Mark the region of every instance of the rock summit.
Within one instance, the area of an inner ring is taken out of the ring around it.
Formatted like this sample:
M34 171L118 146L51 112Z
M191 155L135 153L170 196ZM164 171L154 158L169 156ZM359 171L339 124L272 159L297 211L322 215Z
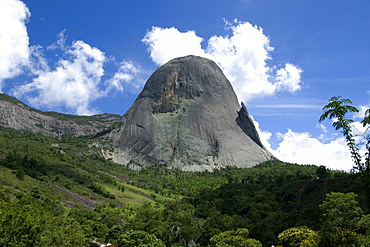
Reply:
M240 106L232 86L218 66L211 60L196 56L187 56L174 59L163 65L150 76L143 89L132 106L123 116L119 123L110 131L100 138L106 139L106 146L103 152L106 158L110 158L115 162L128 165L135 169L150 165L163 165L184 170L200 171L217 169L221 167L232 166L246 168L274 158L263 146L253 123L244 104Z

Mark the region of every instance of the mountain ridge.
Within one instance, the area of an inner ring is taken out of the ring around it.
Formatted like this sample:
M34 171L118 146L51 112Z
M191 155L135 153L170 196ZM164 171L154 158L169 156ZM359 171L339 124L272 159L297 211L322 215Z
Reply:
M110 126L121 118L121 116L114 114L106 114L108 113L90 116L81 116L48 111L44 112L31 107L27 105L15 98L5 94L0 94L0 126L8 128L11 128L25 132L39 133L51 137L60 137L64 135L73 135L77 136L86 135L93 135L102 130Z

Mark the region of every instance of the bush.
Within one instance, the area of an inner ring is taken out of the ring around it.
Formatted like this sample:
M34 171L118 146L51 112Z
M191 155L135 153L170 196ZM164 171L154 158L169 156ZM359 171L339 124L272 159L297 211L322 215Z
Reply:
M144 231L131 230L130 232L121 235L118 241L118 246L123 247L134 247L138 246L143 247L165 247L164 243L154 235L148 233Z

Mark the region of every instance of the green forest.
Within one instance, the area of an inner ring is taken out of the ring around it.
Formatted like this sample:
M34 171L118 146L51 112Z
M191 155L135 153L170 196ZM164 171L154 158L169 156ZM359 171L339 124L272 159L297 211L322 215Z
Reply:
M110 243L116 246L245 246L305 246L370 246L370 221L367 180L369 159L362 160L352 172L331 170L323 166L290 164L274 160L246 169L228 167L210 172L187 172L162 166L151 166L135 171L101 157L100 149L90 144L89 136L53 138L0 127L0 246L93 246L97 243ZM348 142L352 141L351 131L343 132L344 123L337 128L345 135L349 135ZM320 121L333 117L326 114ZM342 100L337 97L330 102Z

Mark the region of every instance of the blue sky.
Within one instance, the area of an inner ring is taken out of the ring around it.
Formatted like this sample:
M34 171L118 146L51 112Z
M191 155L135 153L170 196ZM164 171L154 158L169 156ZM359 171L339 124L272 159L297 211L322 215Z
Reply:
M255 120L265 144L277 157L285 161L307 164L325 165L332 168L349 170L353 165L341 134L333 131L330 120L318 125L321 109L333 95L352 99L356 107L363 110L370 107L370 26L370 1L329 0L325 1L271 0L192 0L182 1L60 0L0 0L0 91L9 94L38 109L77 114L113 113L123 115L132 104L148 77L162 64L175 57L193 54L207 57L218 63L234 87L240 101L245 102L249 112ZM362 114L354 115L356 131L363 131L359 123Z

